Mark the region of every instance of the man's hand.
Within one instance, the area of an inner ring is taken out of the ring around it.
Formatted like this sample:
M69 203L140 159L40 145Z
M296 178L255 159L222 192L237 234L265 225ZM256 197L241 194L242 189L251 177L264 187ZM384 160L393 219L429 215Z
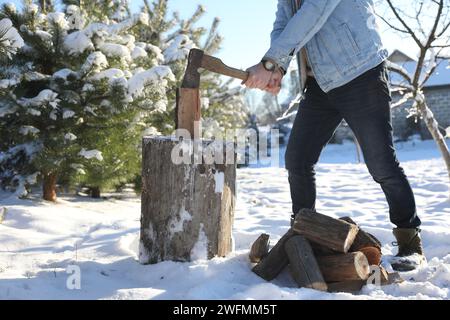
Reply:
M273 72L271 79L269 83L268 87L265 88L265 91L269 92L275 96L278 95L281 89L281 82L283 78L284 75L282 71L278 69L277 70Z
M278 95L281 89L281 81L283 77L283 73L278 69L272 72L265 69L261 62L260 63L246 70L250 74L246 82L242 82L247 88L264 90L273 94L274 95Z
M264 90L269 86L272 76L273 73L271 71L267 71L264 67L262 63L260 63L246 70L249 74L249 75L248 79L244 82L242 82L247 88Z

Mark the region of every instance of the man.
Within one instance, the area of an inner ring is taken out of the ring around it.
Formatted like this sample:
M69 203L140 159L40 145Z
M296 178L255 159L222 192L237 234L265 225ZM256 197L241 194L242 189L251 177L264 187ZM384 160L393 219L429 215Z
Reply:
M387 198L391 222L397 226L393 231L399 250L397 257L392 263L395 270L403 271L415 269L424 259L419 227L422 223L417 215L414 196L406 176L397 159L393 144L390 108L391 98L385 61L388 55L376 26L372 0L279 0L274 28L271 34L271 47L260 63L248 69L250 75L245 84L248 88L255 88L278 94L281 87L281 81L293 57L297 55L301 73L301 89L304 94L292 131L285 157L293 205L293 218L303 208L314 209L316 197L315 172L314 168L322 151L343 119L347 122L360 143L366 164L374 180L379 183Z

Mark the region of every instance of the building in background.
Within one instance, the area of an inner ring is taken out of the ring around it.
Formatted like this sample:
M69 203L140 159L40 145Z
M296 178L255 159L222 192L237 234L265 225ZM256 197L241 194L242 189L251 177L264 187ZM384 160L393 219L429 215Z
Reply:
M444 133L446 128L450 126L450 69L447 61L442 61L428 81L424 89L424 93L429 107L434 114ZM425 124L422 120L415 117L408 117L408 110L412 105L412 101L392 110L392 118L395 140L405 140L414 135L420 135L423 141L432 138ZM404 68L411 74L415 71L417 62L416 59L399 50L394 50L388 59ZM342 141L347 139L351 140L354 139L353 134L344 121L336 132L332 142L337 143L342 143ZM391 73L390 78L391 83L398 83L402 81L399 74ZM401 97L400 93L393 92L393 102L398 101Z

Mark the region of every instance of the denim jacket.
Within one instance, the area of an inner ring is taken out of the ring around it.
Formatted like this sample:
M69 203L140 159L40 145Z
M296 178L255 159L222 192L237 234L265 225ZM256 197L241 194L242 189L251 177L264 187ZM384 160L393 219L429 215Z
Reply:
M292 59L301 49L305 48L308 62L317 81L323 91L328 92L333 89L342 86L383 62L388 57L388 53L383 45L376 21L373 0L302 0L300 8L296 12L297 0L278 0L278 6L273 30L271 34L271 46L264 58L273 60L286 71ZM305 88L303 83L301 89Z

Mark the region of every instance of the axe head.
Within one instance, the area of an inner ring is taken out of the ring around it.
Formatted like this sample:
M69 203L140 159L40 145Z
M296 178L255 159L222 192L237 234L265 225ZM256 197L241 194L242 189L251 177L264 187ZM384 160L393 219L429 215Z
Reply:
M188 62L182 84L182 88L199 88L200 84L200 75L198 69L202 67L202 63L204 55L204 51L197 49L191 49L188 58Z

